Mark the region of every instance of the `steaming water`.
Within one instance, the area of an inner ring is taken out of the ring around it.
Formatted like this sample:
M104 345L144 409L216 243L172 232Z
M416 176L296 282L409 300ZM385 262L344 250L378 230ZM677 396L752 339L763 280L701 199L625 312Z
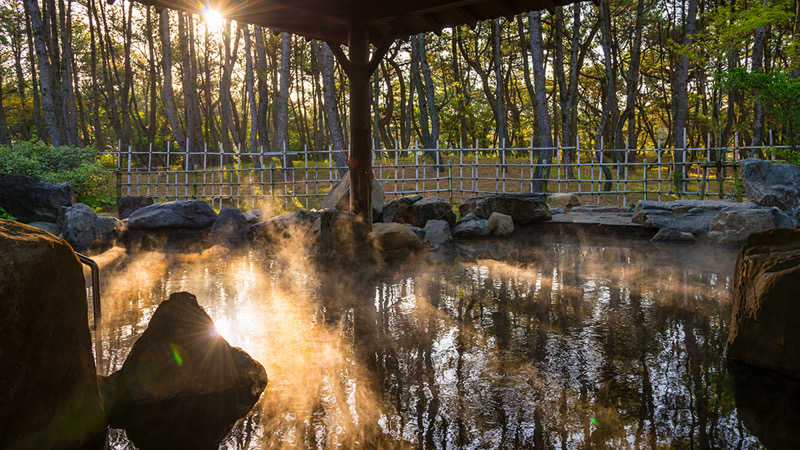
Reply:
M117 254L104 255L104 317L99 335L103 348L98 367L105 373L118 369L159 303L173 291L191 291L215 321L218 331L233 345L240 346L264 365L271 381L254 411L236 425L221 448L425 447L430 448L556 448L752 447L761 445L743 426L722 357L730 313L730 292L735 254L729 251L631 244L565 243L500 247L485 242L483 256L459 257L392 270L378 280L361 280L356 268L346 268L354 277L311 271L301 257L279 263L254 253L230 254L218 249L189 257L143 254L114 260ZM121 432L109 434L112 448L130 447Z

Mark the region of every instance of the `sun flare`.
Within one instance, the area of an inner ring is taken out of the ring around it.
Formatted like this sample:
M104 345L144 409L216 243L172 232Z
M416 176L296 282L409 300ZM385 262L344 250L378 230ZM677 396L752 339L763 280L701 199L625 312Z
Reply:
M209 31L218 31L222 28L224 19L220 12L213 8L207 5L203 4L201 6L202 15L205 22L208 27Z

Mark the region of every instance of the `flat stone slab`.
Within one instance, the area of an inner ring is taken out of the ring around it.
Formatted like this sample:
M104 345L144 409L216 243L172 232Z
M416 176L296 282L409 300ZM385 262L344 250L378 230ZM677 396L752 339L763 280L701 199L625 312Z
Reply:
M551 220L521 227L522 230L529 230L529 232L544 232L565 235L576 235L586 233L602 236L625 238L634 238L651 239L659 229L631 222L632 211L625 209L621 209L590 211L575 211L574 207L572 211L553 214Z
M595 225L616 226L638 228L651 228L640 224L633 223L631 220L633 214L630 212L564 212L566 213L553 214L550 224L557 223L582 224Z

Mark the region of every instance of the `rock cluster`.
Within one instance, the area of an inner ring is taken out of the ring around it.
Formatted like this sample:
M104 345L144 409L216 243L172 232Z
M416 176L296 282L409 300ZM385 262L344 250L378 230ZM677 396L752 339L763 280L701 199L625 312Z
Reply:
M470 211L480 218L487 219L495 212L510 216L517 225L525 225L552 219L545 197L537 194L504 194L498 195L472 198L459 206L459 210L462 216L466 216Z
M792 222L785 213L775 207L763 206L750 202L738 202L722 200L681 200L660 202L642 200L637 203L631 220L636 223L660 229L653 240L678 240L689 241L702 238L721 244L739 244L750 234L771 229L788 227Z

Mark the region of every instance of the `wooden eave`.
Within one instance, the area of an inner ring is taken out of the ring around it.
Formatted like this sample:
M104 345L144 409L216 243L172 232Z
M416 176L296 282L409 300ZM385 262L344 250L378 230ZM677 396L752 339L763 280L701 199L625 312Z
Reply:
M574 2L570 0L373 0L210 0L205 4L199 1L181 0L137 0L145 4L197 13L206 5L218 11L224 16L238 21L267 27L275 32L289 32L310 38L343 44L347 44L350 27L366 27L371 43L376 44L422 32L439 32L443 29L464 24L473 25L478 21L504 16L510 17L526 11L547 9Z

